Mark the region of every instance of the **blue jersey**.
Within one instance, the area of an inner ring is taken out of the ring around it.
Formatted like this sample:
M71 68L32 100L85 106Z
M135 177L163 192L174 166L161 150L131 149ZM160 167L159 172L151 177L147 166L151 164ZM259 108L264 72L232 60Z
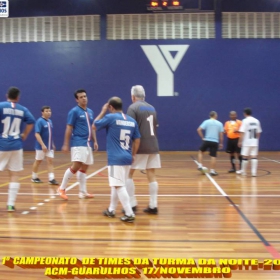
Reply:
M52 150L53 136L52 132L53 126L52 122L49 118L48 120L43 118L44 117L40 117L36 122L35 127L35 133L41 134L40 135L41 137L43 142L47 148L48 150ZM42 147L38 141L36 139L35 146L35 150L42 150Z
M219 134L222 132L224 132L223 125L222 123L214 119L207 119L209 120L205 120L200 126L201 128L205 130L205 135L204 140L208 141L215 142L219 143Z
M88 108L85 110L79 106L77 106L70 110L68 114L67 124L72 126L73 128L71 139L71 147L84 146L92 146L92 126L94 118L94 114L92 110Z
M114 114L109 114L100 120L95 121L95 125L98 131L99 130L106 127L107 137L106 145L108 160L108 165L132 165L132 154L131 150L132 144L132 140L140 138L139 128L135 120L127 115L120 113L112 113Z
M23 124L35 124L35 119L27 108L15 102L6 101L4 102L0 102L0 122L1 120L0 127L0 151L9 151L18 150L22 149L22 140L20 136L23 130Z

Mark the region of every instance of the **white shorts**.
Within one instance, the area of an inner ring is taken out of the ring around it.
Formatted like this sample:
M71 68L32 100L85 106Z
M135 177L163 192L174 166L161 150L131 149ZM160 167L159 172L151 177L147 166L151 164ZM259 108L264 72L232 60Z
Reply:
M119 186L125 186L127 181L130 168L130 165L121 166L115 165L113 166L108 166L108 173L109 185L110 187Z
M131 169L139 169L143 170L155 168L161 168L160 154L136 154L135 160L132 164Z
M258 146L242 146L241 153L242 156L257 156L258 154Z
M74 161L81 162L87 165L92 165L93 163L93 159L92 148L90 147L78 146L80 147L71 147L71 159L72 163Z
M45 153L44 154L43 150L36 150L36 152L35 159L38 160L42 160L46 157L45 156L50 158L54 158L54 150L49 150Z
M2 171L6 168L11 171L19 171L23 170L23 151L21 148L20 150L10 151L0 151L0 171Z

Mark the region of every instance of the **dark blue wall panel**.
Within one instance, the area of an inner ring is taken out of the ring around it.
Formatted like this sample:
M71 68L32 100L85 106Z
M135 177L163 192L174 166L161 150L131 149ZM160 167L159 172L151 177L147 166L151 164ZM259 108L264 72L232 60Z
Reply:
M280 81L279 77L280 65L280 57L279 40L240 40L179 40L135 41L108 41L104 40L93 42L33 43L0 44L1 62L0 66L2 99L4 99L6 89L12 85L18 86L22 91L21 103L29 108L36 117L40 117L40 108L44 105L51 105L53 112L53 120L55 128L55 138L58 149L62 146L67 113L76 103L72 93L78 88L83 87L88 91L89 105L97 115L103 104L112 96L119 96L123 99L125 111L130 103L130 89L132 85L141 84L146 88L147 101L155 105L157 109L160 126L158 130L161 150L197 150L200 143L196 130L200 123L207 118L209 111L216 110L222 122L226 121L229 110L236 110L241 118L243 107L251 106L255 116L260 119L263 127L263 133L260 146L262 150L279 150L280 133L276 128L280 118L279 101ZM188 44L189 48L175 72L174 91L180 93L177 97L157 97L157 76L141 48L140 45L164 45L167 44ZM105 149L105 142L104 133L98 134L100 149ZM26 143L25 148L29 150L33 149L34 140L32 135Z

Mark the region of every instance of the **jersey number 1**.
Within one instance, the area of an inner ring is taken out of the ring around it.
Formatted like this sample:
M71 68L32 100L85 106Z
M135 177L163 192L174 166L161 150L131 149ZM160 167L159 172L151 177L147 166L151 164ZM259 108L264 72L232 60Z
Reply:
M148 123L149 121L150 127L150 131L152 136L154 136L153 120L153 115L150 115L147 119Z
M257 138L256 133L257 135L257 130L255 129L250 129L249 132L249 138L252 139L256 139Z
M14 118L12 122L11 121L11 117L6 117L6 118L2 120L2 122L4 125L2 136L3 138L7 138L9 136L14 136L15 140L17 138L19 138L20 130L21 119L19 118Z

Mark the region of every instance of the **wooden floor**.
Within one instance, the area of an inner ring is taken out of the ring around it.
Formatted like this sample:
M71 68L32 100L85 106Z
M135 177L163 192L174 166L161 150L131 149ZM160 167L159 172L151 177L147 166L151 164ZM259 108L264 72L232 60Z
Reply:
M96 257L161 258L193 258L197 260L202 258L227 259L280 259L280 153L260 153L258 177L242 177L226 172L230 167L228 156L224 153L220 153L216 169L220 176L212 177L198 173L192 156L196 157L196 152L165 152L161 153L162 169L158 170L159 194L159 212L157 216L147 215L141 211L148 205L148 189L145 174L138 171L135 175L136 190L139 208L134 225L120 222L122 205L118 205L117 218L112 219L102 216L102 211L108 207L110 198L110 189L107 182L107 170L97 171L106 166L106 154L101 152L95 153L95 163L87 172L93 176L88 180L88 190L96 195L92 200L82 200L77 197L77 186L69 191L69 202L62 201L56 194L56 188L48 185L46 166L45 161L40 168L40 179L46 183L36 184L30 182L34 152L25 153L25 169L21 176L21 187L16 204L17 211L13 213L6 213L6 205L8 186L7 172L2 172L0 182L0 257L30 256L75 257L81 259L85 257ZM44 273L44 269L22 269L18 267L11 269L0 264L0 279L49 279ZM280 279L280 271L258 269L257 271L248 270L232 271L232 279ZM70 156L57 152L55 160L55 169L56 179L61 182L64 172L69 165ZM209 156L205 156L205 166L209 165ZM74 178L70 184L75 184ZM140 279L148 279L144 276Z

